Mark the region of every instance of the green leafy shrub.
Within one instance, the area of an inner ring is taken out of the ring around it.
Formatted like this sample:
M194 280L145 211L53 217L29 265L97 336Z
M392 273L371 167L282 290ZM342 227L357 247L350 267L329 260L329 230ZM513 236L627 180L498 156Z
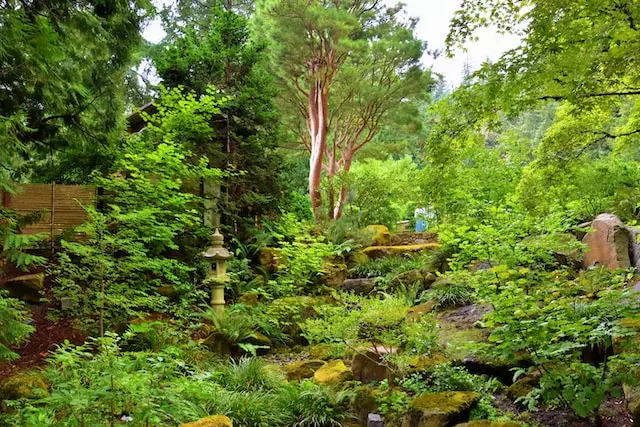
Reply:
M193 297L197 277L196 271L203 263L199 253L206 244L207 231L201 224L200 198L188 190L188 184L205 177L213 178L221 175L220 171L208 168L206 160L201 159L194 164L191 154L176 141L184 124L179 121L181 109L196 106L212 115L218 112L216 96L210 95L197 99L192 95L183 96L177 91L165 92L158 105L162 112L162 122L149 123L146 131L127 138L114 163L115 173L107 177L95 176L93 182L104 190L99 202L101 209L87 205L88 221L76 230L85 234L85 239L77 241L62 241L62 250L55 273L57 282L54 291L57 298L69 298L73 303L71 314L83 317L86 325L92 325L91 320L98 320L100 333L107 327L150 312L166 311L170 309L166 295L173 296L190 293ZM200 240L201 246L186 243Z
M37 249L44 239L47 233L31 234L22 234L22 230L25 226L36 223L42 219L44 212L37 212L26 215L19 215L13 209L0 208L0 240L2 243L2 249L0 252L0 272L4 272L7 263L24 271L28 270L30 267L39 266L45 264L47 259L41 256L30 254L28 249Z
M103 338L93 339L81 346L63 345L50 356L50 367L44 371L50 390L49 396L27 400L8 400L4 403L11 408L10 413L0 413L0 424L11 426L37 425L44 426L66 425L71 426L113 424L126 413L134 426L158 425L177 425L202 418L212 414L225 414L233 420L234 426L249 427L289 427L294 425L314 427L328 427L337 426L348 417L347 409L351 394L347 392L335 392L310 382L286 383L259 359L245 359L229 364L212 363L206 359L198 358L191 363L186 361L183 346L171 346L159 352L123 352L116 335L108 334Z
M619 320L633 315L638 309L637 303L622 286L622 282L588 296L561 295L553 285L524 287L517 279L501 285L496 293L487 293L486 299L492 303L494 310L485 319L485 325L493 329L491 337L492 345L480 345L485 354L515 363L522 358L527 359L541 375L540 386L526 398L526 402L532 407L540 397L547 402L555 402L568 406L580 417L596 417L601 403L608 393L617 393L622 382L634 382L633 372L640 367L638 359L624 355L612 355L613 340L635 334L621 325ZM603 362L595 365L583 361L583 353L599 348L605 356ZM619 275L615 272L607 274Z
M435 303L435 308L439 309L446 308L453 308L465 305L474 302L474 290L470 286L459 284L450 284L441 286L440 286L426 292L422 299L432 299Z
M24 308L24 303L15 299L6 297L6 293L0 290L0 362L9 361L20 357L10 349L23 343L35 329L26 322L30 317L28 312Z

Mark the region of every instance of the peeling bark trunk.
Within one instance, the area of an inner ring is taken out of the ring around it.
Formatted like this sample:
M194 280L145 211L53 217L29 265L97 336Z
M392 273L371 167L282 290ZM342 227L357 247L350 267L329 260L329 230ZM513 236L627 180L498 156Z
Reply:
M309 184L309 191L312 207L314 214L317 219L320 213L319 210L322 205L322 200L320 191L323 157L326 148L328 128L328 89L318 80L309 91L308 102L309 113L307 122L310 138L310 161Z
M348 192L348 187L344 182L341 186L340 191L337 202L333 210L332 215L332 219L336 220L340 219L342 215L344 210L344 206ZM344 162L343 167L341 172L345 175L349 173L352 162L354 153L350 151L344 153Z

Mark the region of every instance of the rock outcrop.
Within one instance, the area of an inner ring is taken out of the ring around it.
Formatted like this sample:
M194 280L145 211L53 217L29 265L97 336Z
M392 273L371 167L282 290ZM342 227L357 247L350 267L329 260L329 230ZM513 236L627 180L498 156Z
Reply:
M357 279L346 279L342 284L339 289L346 292L350 292L359 295L368 295L374 289L375 283L375 278L359 278Z
M612 270L618 268L627 268L631 266L630 249L632 240L631 233L618 217L612 214L600 214L591 222L591 230L584 237L582 242L587 245L587 250L584 257L583 264L586 267L600 265L608 268Z
M43 273L36 274L32 274L15 277L7 281L2 287L9 292L9 296L19 299L26 302L36 303L40 302L40 300L44 295L44 280L45 278Z
M324 384L337 383L346 381L352 378L352 371L346 366L342 360L334 360L323 366L314 373L314 379L317 383Z
M321 368L326 365L326 362L321 360L303 360L290 363L282 367L285 372L286 372L288 381L297 381L308 378L312 378L317 370Z
M468 419L468 415L473 406L478 402L479 394L472 392L460 392L453 391L449 392L424 394L417 397L412 401L409 408L409 412L405 417L402 427L447 427Z
M382 347L371 348L355 355L354 356L351 363L351 369L353 373L354 379L366 384L375 381L382 381L389 378L391 373L389 368L383 358L388 354L392 354L398 351L395 349L390 349Z

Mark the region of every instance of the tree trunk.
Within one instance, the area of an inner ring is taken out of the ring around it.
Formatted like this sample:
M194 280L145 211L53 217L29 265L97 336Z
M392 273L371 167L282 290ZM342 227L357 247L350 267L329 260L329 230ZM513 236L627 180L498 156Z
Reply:
M336 220L340 219L342 215L344 210L344 206L348 193L348 188L347 184L343 182L341 185L340 192L338 196L338 199L332 214L332 219ZM341 173L344 177L350 170L353 158L353 152L349 150L344 153L343 156L344 161L343 166Z
M308 101L309 115L307 120L310 139L311 150L310 155L309 190L314 217L319 218L322 202L321 193L320 193L323 156L326 146L328 126L327 120L328 114L328 91L320 81L314 84L309 92Z

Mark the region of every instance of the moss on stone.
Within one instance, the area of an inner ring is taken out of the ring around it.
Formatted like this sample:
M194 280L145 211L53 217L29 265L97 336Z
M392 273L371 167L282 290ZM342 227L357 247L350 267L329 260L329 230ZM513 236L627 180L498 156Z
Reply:
M471 355L468 349L469 344L486 342L488 334L488 332L480 328L458 325L450 323L440 323L438 331L438 340L442 345L450 359L455 360L463 360Z
M419 320L421 318L425 315L430 313L434 310L435 306L435 301L429 299L429 301L413 307L408 310L406 318L408 323Z
M209 416L193 422L185 423L180 425L180 427L233 427L232 421L227 417L223 415L216 415L212 416Z
M322 360L303 360L299 361L293 362L283 366L283 370L287 375L287 379L290 381L298 381L307 378L312 378L317 370L321 368L326 365L326 362Z
M540 375L538 374L531 374L520 378L506 389L506 393L509 398L513 400L527 396L535 387L537 387Z
M318 383L323 384L343 382L351 379L353 375L351 370L346 366L342 360L335 360L328 363L319 369L314 374L314 380Z
M464 423L458 424L454 427L522 427L523 424L513 421L502 421L480 420L475 420Z
M352 350L347 348L344 344L318 344L309 348L309 353L311 358L319 360L328 361L333 359L346 357L351 355L353 352Z
M463 392L452 391L448 392L425 394L415 397L411 403L403 425L429 427L447 427L467 419L469 412L479 399L479 394L472 392Z
M413 356L407 361L411 371L417 372L428 371L432 371L435 367L448 361L447 357L444 355L439 353L435 353L427 356Z
M7 290L10 296L27 302L38 303L44 295L44 281L45 277L43 273L38 273L34 274L31 274L19 276L8 280L2 287Z
M388 246L391 242L391 238L389 230L386 226L382 225L370 225L365 228L365 233L370 239L369 241L371 246Z
M476 403L479 398L479 394L474 392L466 392L451 391L447 392L424 394L413 399L410 405L410 409L416 411L439 412L437 413L454 414L463 412L469 409Z
M437 243L425 243L423 244L392 246L371 246L362 250L362 253L369 259L399 256L415 253L434 251L441 246Z
M17 374L6 379L0 385L0 400L33 399L47 397L49 394L49 387L43 376L36 373L25 373L23 374Z

